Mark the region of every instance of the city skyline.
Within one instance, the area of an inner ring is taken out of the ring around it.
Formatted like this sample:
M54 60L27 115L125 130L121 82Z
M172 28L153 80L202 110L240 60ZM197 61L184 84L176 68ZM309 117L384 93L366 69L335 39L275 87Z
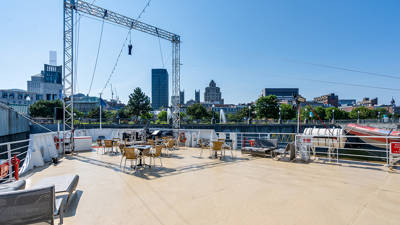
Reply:
M284 88L298 87L302 95L308 99L331 93L337 94L340 99L356 99L360 101L363 97L378 98L380 103L388 105L392 97L399 103L399 91L360 87L350 87L342 83L383 87L396 89L397 79L315 66L304 63L297 63L296 60L394 75L400 70L396 60L399 56L400 47L396 41L400 35L398 31L392 29L399 18L395 10L400 4L395 1L388 1L383 5L376 2L358 2L338 1L326 3L315 1L306 1L302 4L287 1L271 2L257 1L250 3L241 3L231 4L228 11L223 9L227 2L212 3L208 1L192 3L153 1L142 17L142 21L159 26L180 34L182 38L182 82L181 89L187 93L187 99L195 98L191 94L197 89L204 90L210 80L215 80L220 86L226 103L238 103L254 101L260 94L261 89L268 87ZM4 74L14 79L7 79L0 85L0 89L20 88L25 89L25 82L48 61L49 50L57 50L57 59L62 59L62 2L44 0L41 4L27 2L21 7L20 1L6 2L5 6L10 9L2 15L0 23L5 34L0 37L2 52L6 56L0 63ZM163 68L162 61L170 74L170 43L160 41L163 58L161 61L158 40L133 31L133 56L128 56L126 48L111 82L118 91L118 95L123 102L127 102L128 97L135 87L141 87L147 95L151 97L151 77L148 75L152 68ZM86 93L93 70L100 30L101 22L82 16L78 66L77 92ZM112 26L106 23L92 94L96 95L101 91L115 61L127 31L119 27ZM131 2L127 1L111 2L99 0L95 4L135 18L146 2ZM47 34L38 39L29 38L35 32ZM104 94L104 98L111 98L111 93L108 86ZM22 16L17 17L13 14L17 9ZM205 37L213 34L213 41ZM167 15L169 19L168 25L164 22ZM170 14L170 9L179 12ZM35 16L35 21L26 19ZM200 28L205 32L199 32L196 27ZM239 27L231 25L239 22ZM316 13L308 15L311 10ZM330 81L337 83L319 82Z

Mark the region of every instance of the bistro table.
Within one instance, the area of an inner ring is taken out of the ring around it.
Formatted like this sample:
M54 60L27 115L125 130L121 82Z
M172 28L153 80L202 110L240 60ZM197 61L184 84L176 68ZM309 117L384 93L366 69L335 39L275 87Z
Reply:
M129 146L132 147L140 151L139 156L140 154L139 163L139 164L135 166L145 166L148 164L142 163L142 158L141 156L143 155L143 151L149 149L151 149L152 146L150 145L133 145ZM151 165L147 165L150 167L151 167Z

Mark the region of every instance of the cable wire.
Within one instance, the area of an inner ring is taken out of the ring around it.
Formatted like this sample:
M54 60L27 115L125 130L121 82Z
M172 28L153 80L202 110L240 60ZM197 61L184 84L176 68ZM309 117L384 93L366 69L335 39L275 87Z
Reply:
M101 46L103 33L104 27L104 18L102 23L100 36L98 46L96 58L93 72L90 84L88 94L87 94L89 97L91 90L95 74L97 67L98 59Z
M286 61L294 63L309 65L326 68L351 72L365 74L378 77L381 77L393 79L400 79L400 77L398 76L391 75L387 74L372 72L365 71L349 68L342 67L329 65L325 64L315 63L311 62L303 61L288 59L284 59L284 61Z
M104 87L103 88L101 92L102 94L108 85L115 71L118 64L119 60L126 45L126 43L131 34L132 28L130 28L125 38L120 51L118 55L115 63L107 80ZM145 6L139 14L137 18L136 19L137 22L141 17L145 11L150 5L151 0L148 0Z

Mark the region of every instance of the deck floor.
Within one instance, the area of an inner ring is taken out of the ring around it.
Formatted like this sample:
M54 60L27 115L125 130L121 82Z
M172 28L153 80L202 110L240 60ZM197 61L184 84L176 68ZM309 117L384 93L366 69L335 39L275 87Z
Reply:
M74 173L79 174L80 178L77 190L66 213L64 224L145 224L149 225L156 224L283 224L330 224L335 225L400 224L400 175L362 166L351 166L325 165L318 163L293 163L277 161L266 158L251 157L237 153L234 159L229 157L225 160L209 159L207 150L203 155L203 159L199 157L199 149L187 148L173 152L169 158L163 158L163 167L159 167L159 160L156 168L124 172L119 168L120 156L111 156L88 152L66 157L57 166L49 165L43 168L39 168L26 176L28 188L44 177Z

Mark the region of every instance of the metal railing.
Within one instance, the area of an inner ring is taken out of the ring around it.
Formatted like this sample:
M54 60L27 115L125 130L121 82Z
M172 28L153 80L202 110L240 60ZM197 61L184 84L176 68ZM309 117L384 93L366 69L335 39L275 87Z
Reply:
M394 153L392 148L395 143L399 143L398 146L400 146L400 136L364 136L342 135L335 136L327 135L320 135L316 136L291 133L250 133L216 132L219 137L222 133L226 138L226 142L233 143L232 134L235 134L236 138L236 149L242 150L246 147L251 147L250 141L274 139L277 139L278 148L285 148L288 143L294 143L296 147L296 153L302 157L306 156L306 158L311 159L311 155L315 159L320 159L338 163L347 161L356 162L369 162L392 167L396 162L400 161L400 149L398 153Z
M10 142L0 143L0 167L1 171L0 176L0 183L6 181L6 180L11 181L15 178L15 159L19 159L19 169L18 173L21 169L23 164L26 159L26 155L28 151L29 143L30 139L27 139L23 140ZM5 171L7 171L7 174L5 174Z

